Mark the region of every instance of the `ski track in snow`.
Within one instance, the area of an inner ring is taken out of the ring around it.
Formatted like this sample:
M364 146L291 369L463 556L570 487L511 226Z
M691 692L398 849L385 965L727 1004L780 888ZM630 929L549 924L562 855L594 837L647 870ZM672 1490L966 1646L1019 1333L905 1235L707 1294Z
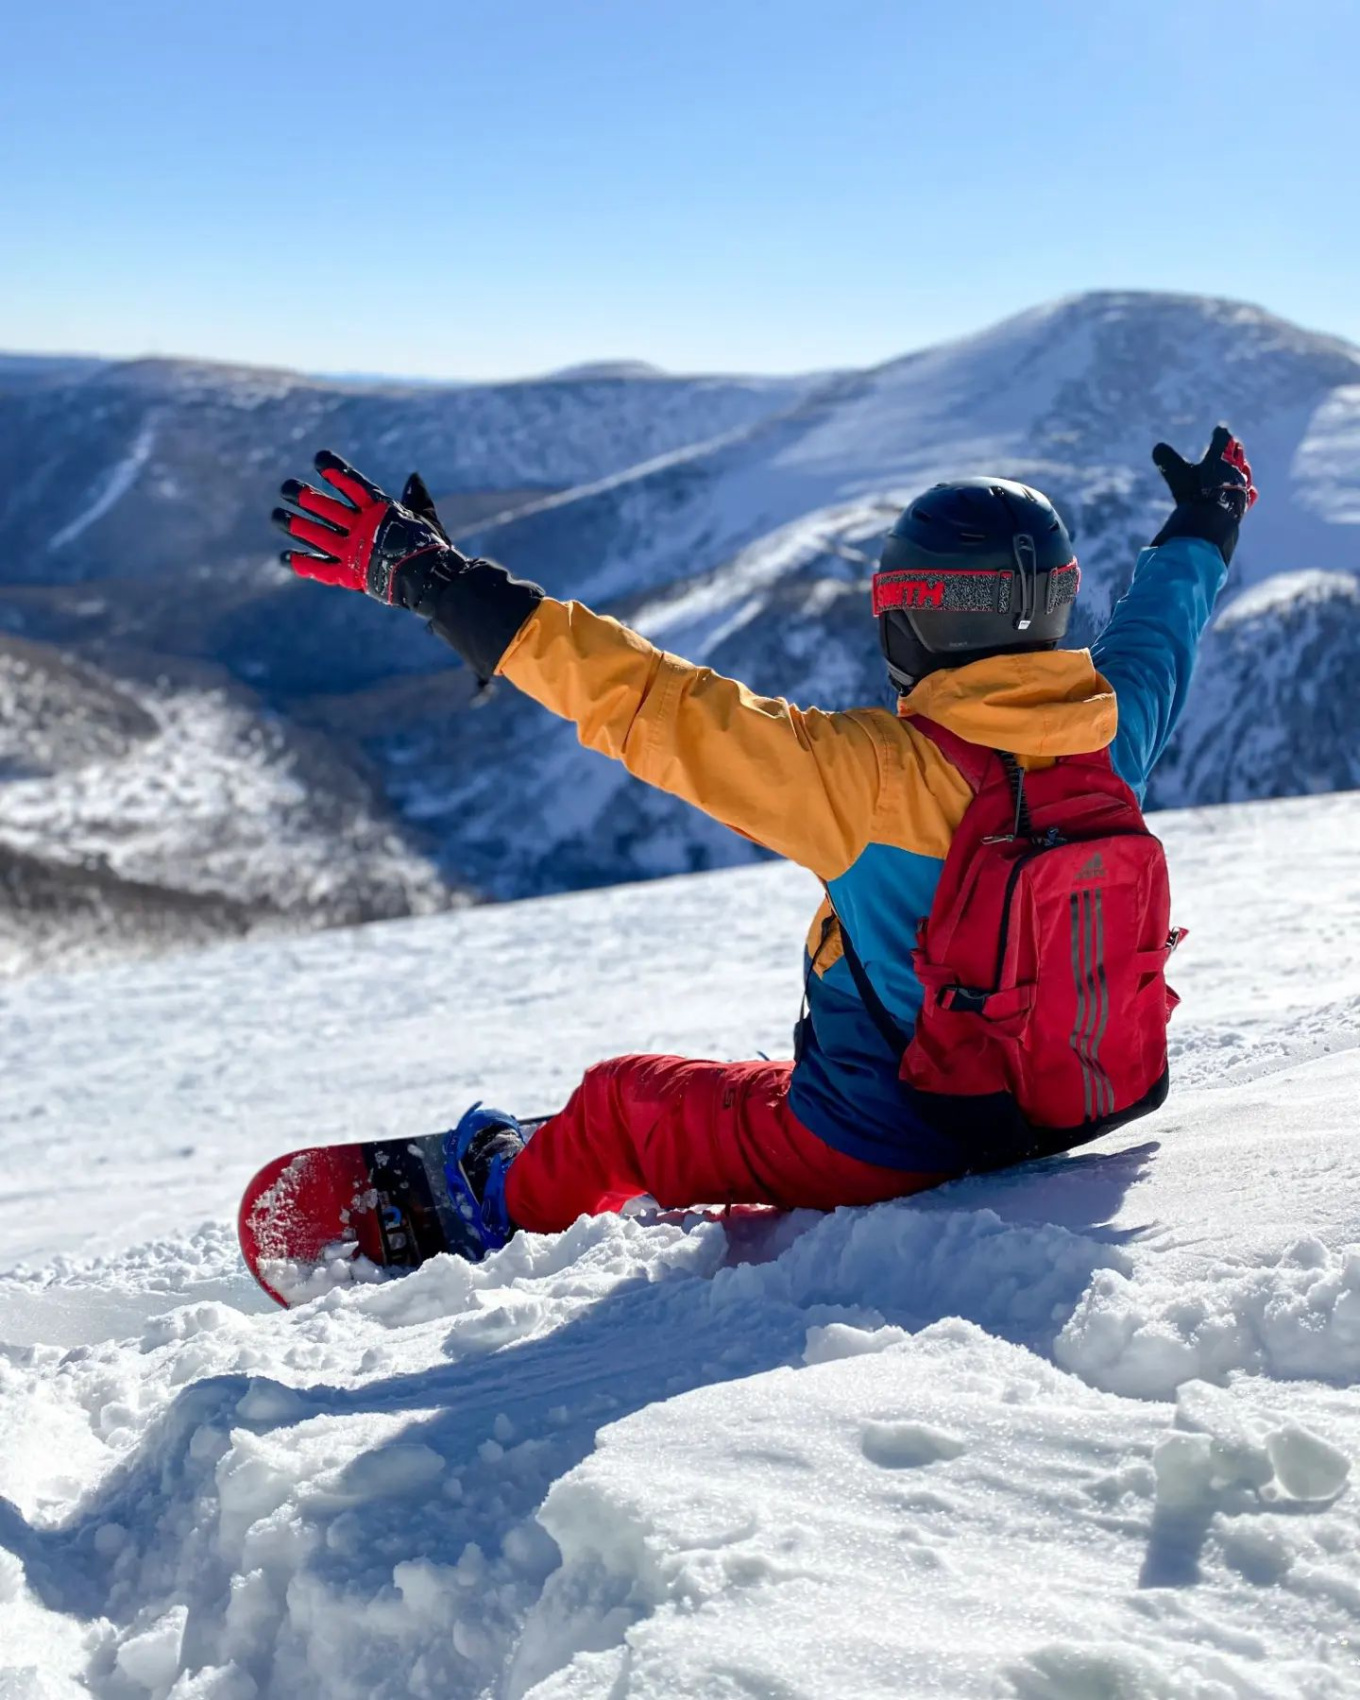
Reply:
M296 1312L277 1312L241 1273L230 1216L254 1165L290 1145L442 1127L475 1095L531 1113L558 1103L587 1061L619 1049L783 1052L798 997L799 941L818 888L798 870L770 865L0 986L3 1086L0 1276L0 1700L362 1700L412 1697L1013 1696L1026 1700L1360 1695L1360 1524L1351 1472L1360 1444L1360 1165L1354 1108L1360 1092L1360 793L1162 816L1186 944L1176 962L1175 1091L1161 1114L1075 1154L870 1210L730 1217L635 1210L546 1238L524 1235L480 1269L442 1258L401 1281L335 1287Z
M157 426L156 418L153 414L142 424L127 456L110 468L88 505L71 521L53 535L48 545L49 552L55 552L74 541L115 506L132 488L148 461L155 445Z

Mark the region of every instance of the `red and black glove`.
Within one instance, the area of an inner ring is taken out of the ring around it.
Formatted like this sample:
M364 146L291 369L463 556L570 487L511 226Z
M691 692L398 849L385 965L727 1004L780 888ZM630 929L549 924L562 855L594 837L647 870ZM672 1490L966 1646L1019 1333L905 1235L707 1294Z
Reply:
M281 486L281 496L294 507L274 509L271 520L293 540L306 546L283 551L282 560L301 576L363 592L386 604L406 605L397 588L404 570L420 558L444 551L457 555L436 518L405 505L419 476L410 479L399 503L332 452L324 449L315 456L314 466L329 492L290 478ZM429 502L422 482L418 492Z
M280 489L291 508L274 508L271 518L292 540L307 547L284 550L281 559L300 576L362 592L382 602L415 611L485 681L493 675L506 648L545 593L537 585L517 579L493 561L466 558L450 541L420 474L409 475L399 503L330 450L318 452L313 463L328 492L289 478Z
M1259 496L1241 442L1221 424L1214 430L1208 450L1199 462L1189 462L1164 441L1155 446L1151 454L1176 503L1174 511L1152 542L1156 547L1176 536L1198 537L1217 546L1228 564L1237 544L1240 522Z

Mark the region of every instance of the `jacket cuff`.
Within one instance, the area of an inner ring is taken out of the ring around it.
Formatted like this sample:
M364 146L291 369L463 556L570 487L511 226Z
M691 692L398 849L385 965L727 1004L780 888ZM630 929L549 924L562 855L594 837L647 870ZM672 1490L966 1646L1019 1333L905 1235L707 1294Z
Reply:
M455 555L451 561L442 559L403 587L406 606L427 621L430 630L453 648L483 683L495 675L503 656L546 593L535 583L517 578L495 562L483 559L465 561Z
M1226 565L1230 564L1238 539L1240 521L1230 510L1211 500L1195 500L1178 505L1152 541L1151 547L1158 547L1175 537L1190 537L1207 541L1218 548Z

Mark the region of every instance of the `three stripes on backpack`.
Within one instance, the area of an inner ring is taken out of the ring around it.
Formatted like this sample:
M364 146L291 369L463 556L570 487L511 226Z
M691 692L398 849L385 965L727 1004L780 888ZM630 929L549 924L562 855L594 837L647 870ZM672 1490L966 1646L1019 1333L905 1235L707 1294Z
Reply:
M1081 1063L1083 1083L1085 1120L1114 1113L1116 1105L1114 1088L1098 1059L1109 1016L1109 995L1104 958L1104 921L1101 889L1097 887L1074 890L1070 898L1072 972L1076 991L1076 1015L1069 1043Z

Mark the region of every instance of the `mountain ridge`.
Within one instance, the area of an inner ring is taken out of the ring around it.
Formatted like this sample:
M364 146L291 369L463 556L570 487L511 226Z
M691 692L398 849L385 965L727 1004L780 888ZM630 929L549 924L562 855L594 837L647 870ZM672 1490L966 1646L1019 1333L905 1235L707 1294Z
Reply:
M0 384L0 631L68 653L114 680L167 660L225 670L258 706L252 711L326 740L410 850L412 889L424 889L431 854L450 888L506 897L747 860L758 850L576 747L572 731L503 688L469 720L473 690L454 659L413 621L295 580L273 561L264 517L282 475L303 473L316 446L334 446L393 489L418 464L462 544L629 622L664 646L767 692L833 708L885 700L881 664L867 608L867 561L898 505L935 479L984 469L1044 487L1070 520L1085 574L1072 640L1090 641L1168 506L1148 454L1158 437L1192 450L1223 416L1244 436L1264 495L1248 522L1184 725L1151 792L1155 804L1360 784L1360 756L1347 729L1357 711L1356 608L1348 588L1360 566L1360 349L1233 300L1104 289L1040 305L974 333L857 370L795 379L570 377L495 385L364 389L250 369L140 362L132 373L84 372L64 387ZM1265 604L1234 617L1237 598L1261 592Z

